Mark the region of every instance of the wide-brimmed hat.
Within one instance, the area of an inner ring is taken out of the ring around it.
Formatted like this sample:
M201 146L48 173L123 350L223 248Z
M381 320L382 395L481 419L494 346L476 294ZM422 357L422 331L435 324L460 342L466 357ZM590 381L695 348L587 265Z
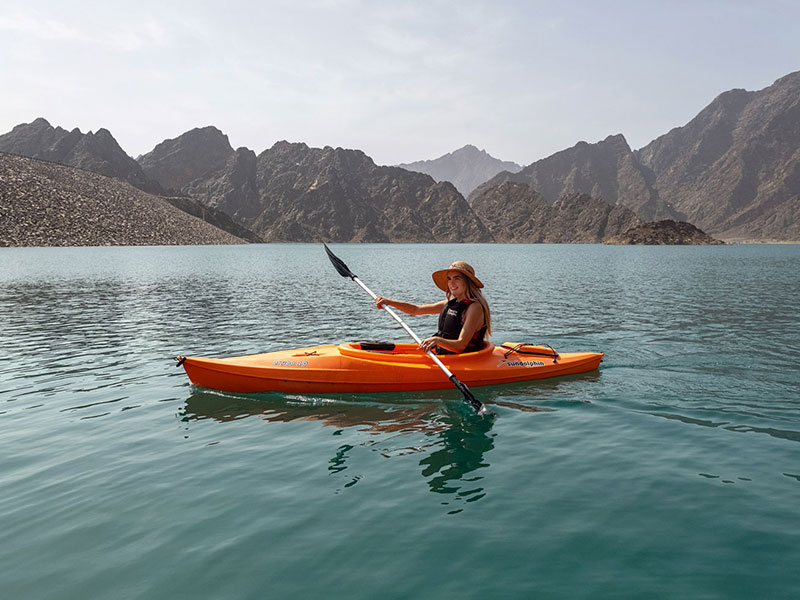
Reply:
M463 261L454 261L448 268L436 271L432 275L433 280L437 287L446 292L448 291L447 282L447 273L450 271L459 271L469 278L479 289L484 287L481 281L475 276L475 272L473 267Z

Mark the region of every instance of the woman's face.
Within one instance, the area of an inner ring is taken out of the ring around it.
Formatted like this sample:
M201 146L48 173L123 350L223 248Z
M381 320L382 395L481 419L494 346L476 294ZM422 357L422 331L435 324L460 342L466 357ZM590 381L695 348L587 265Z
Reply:
M461 272L453 270L448 272L447 277L447 284L451 295L458 297L462 297L466 292L465 276Z

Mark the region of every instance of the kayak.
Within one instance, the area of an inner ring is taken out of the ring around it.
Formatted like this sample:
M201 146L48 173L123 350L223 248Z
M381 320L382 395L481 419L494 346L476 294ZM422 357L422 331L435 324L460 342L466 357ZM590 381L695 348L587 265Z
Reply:
M179 366L183 366L191 382L196 386L230 392L246 393L269 392L306 393L361 393L429 390L451 388L453 384L427 354L414 344L398 344L383 342L354 342L335 345L325 345L228 358L176 357ZM513 343L506 343L500 346L490 344L476 352L438 356L442 363L467 386L483 386L539 379L587 372L598 368L604 353L589 352L559 353L548 346Z

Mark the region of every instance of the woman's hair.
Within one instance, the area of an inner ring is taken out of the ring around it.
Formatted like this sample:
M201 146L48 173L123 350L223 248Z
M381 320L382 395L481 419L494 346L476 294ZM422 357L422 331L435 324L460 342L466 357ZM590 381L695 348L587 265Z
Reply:
M484 323L487 329L487 336L491 334L491 318L490 309L488 303L480 290L469 277L464 277L467 291L467 297L478 302L482 307L484 315ZM449 291L447 291L447 298L450 299L451 295Z

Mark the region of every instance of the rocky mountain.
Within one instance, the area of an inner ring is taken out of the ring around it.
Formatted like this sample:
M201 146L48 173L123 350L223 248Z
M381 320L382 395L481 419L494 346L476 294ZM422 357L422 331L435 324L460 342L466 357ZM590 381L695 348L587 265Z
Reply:
M508 181L497 185L485 188L471 199L472 208L491 232L496 241L519 243L599 243L607 238L618 234L641 222L631 210L620 205L612 206L602 199L583 194L568 194L551 203L541 194L527 184Z
M623 135L614 135L592 145L582 141L570 148L533 163L517 173L503 172L483 184L470 195L470 202L488 188L507 181L527 184L540 193L546 202L553 204L562 197L584 194L603 199L609 204L627 207L644 220L679 216L667 203L662 200L654 186L655 175L637 161Z
M428 174L437 181L450 181L462 195L466 197L481 184L503 171L515 173L521 170L522 166L510 161L502 161L493 157L484 150L480 150L471 144L433 160L426 160L397 165L407 170Z
M685 126L676 128L635 152L638 161L656 174L655 184L662 198L666 198L691 222L707 231L729 237L800 239L800 71L777 80L773 85L756 92L735 89L721 94Z
M199 200L203 205L226 213L241 223L250 223L260 212L256 182L257 158L254 152L246 148L233 149L226 135L213 126L191 130L174 139L169 139L159 144L150 152L137 159L147 176L167 188L179 191Z
M233 151L220 131L206 129L193 131L166 142L139 159L148 175L166 186L181 185L180 190L208 206L223 210L267 241L308 241L417 242L492 241L492 236L451 183L436 183L430 176L394 167L378 166L361 151L338 148L311 148L302 143L279 142L258 156L246 148ZM197 155L215 158L192 170Z
M84 135L77 128L69 132L42 119L18 126L0 138L0 151L40 158L123 179L144 190L174 191L185 197L171 203L247 237L245 228L257 231L247 239L271 241L556 241L602 241L642 221L666 220L688 221L721 238L800 240L800 72L785 76L761 91L731 90L720 95L685 126L676 128L634 152L621 134L593 143L583 142L524 167L499 161L470 145L438 159L394 167L378 166L361 151L329 147L313 149L302 143L279 142L259 155L246 148L232 149L227 137L215 127L198 128L162 143L136 161L127 156L106 129ZM450 181L467 190L493 170L507 167L471 191L468 203Z
M243 240L175 207L166 199L146 193L116 178L111 178L84 170L20 156L0 153L0 246L153 245L190 244L241 244Z
M38 118L31 123L20 124L11 131L0 136L0 151L49 161L83 169L111 177L115 177L126 181L140 189L154 193L163 193L161 187L147 178L139 164L125 153L108 130L100 129L95 133L90 132L83 134L77 127L69 132L60 127L53 127L45 118Z
M189 131L174 139L168 139L160 143L150 152L137 158L137 162L148 177L159 183L166 189L181 190L193 181L206 177L224 167L228 160L234 153L227 136L214 126L207 126Z
M725 243L713 238L701 230L687 222L677 222L673 220L661 220L663 221L643 223L632 228L619 235L607 239L604 243L618 245L719 245Z

